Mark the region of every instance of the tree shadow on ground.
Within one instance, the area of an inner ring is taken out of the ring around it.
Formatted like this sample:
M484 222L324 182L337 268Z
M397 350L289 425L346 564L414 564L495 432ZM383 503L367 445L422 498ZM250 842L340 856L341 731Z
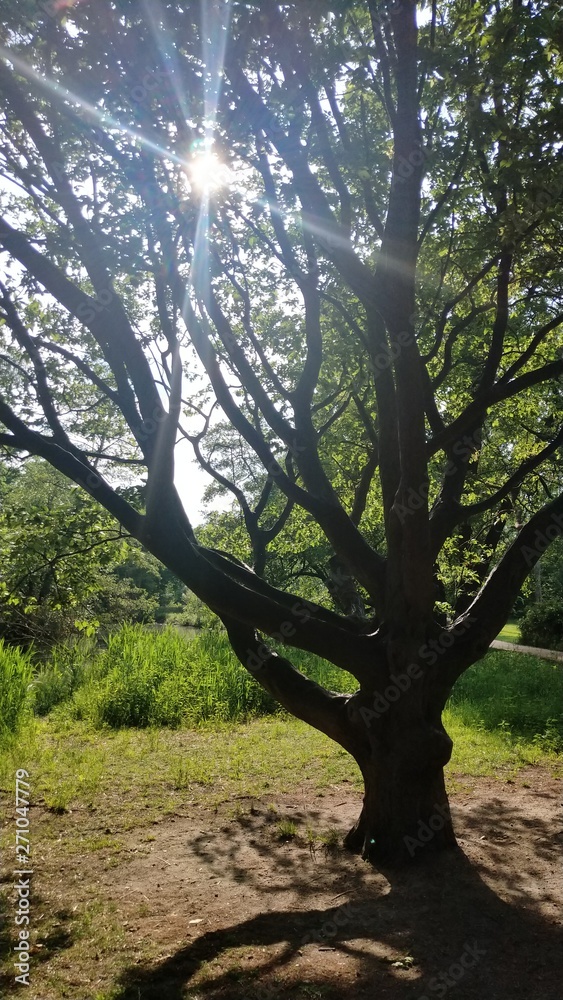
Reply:
M28 931L31 950L33 956L31 976L35 973L38 966L51 960L58 952L70 948L74 942L71 929L73 914L69 909L61 909L51 912L49 916L49 929L40 937L36 937L33 926L33 915L50 908L43 895L32 888L30 903L30 925L24 923L16 924L16 904L14 900L14 886L19 876L13 874L0 880L0 954L5 960L5 969L0 974L0 997L14 988L16 976L20 974L20 970L16 970L15 963L19 958L14 946L18 943L20 930Z
M11 884L4 879L0 879L0 956L7 958L10 954L13 942L11 933L13 920L13 914L8 895L8 890L11 889ZM0 997L3 993L13 981L14 972L10 969L10 973L6 972L0 972Z
M306 906L312 894L303 876L307 859L284 859L290 865L296 905L257 914L201 936L152 968L124 970L115 995L116 1000L190 1000L214 998L225 1000L289 1000L384 997L388 1000L427 1000L448 995L463 1000L553 1000L560 997L563 980L563 950L555 887L558 858L558 834L545 819L531 819L521 806L490 797L459 818L460 837L473 856L471 861L460 848L438 858L423 854L408 872L378 871L341 853L327 857L322 873L326 887L337 890L345 882L345 899L328 909ZM231 840L218 855L210 848L214 868L220 867L236 878L240 871L235 845ZM532 851L523 870L520 845L527 841ZM554 876L540 885L538 879L553 869ZM275 868L275 851L269 846L270 860ZM520 870L515 870L514 859L520 858Z

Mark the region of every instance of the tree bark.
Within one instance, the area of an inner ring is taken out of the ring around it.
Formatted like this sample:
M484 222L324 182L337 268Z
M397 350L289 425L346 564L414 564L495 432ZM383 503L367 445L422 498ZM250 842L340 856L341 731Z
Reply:
M374 864L401 865L456 846L455 838L444 780L444 766L450 760L452 743L440 721L425 719L408 702L408 695L403 695L406 704L389 705L379 719L370 721L371 708L357 713L352 709L355 727L362 726L364 716L370 749L365 756L356 758L363 775L365 790L363 807L358 820L345 839L345 846Z

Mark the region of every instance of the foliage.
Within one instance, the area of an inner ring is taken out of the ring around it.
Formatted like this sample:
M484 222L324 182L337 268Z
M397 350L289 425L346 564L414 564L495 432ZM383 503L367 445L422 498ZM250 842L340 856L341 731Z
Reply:
M222 627L220 621L214 613L191 591L186 591L183 597L181 607L173 613L167 616L166 621L167 624L185 627L212 629L217 629Z
M552 602L556 601L563 602L563 540L558 537L545 553L536 568L535 581L535 588L536 600Z
M121 533L112 518L80 490L54 469L38 459L30 459L21 470L5 465L0 479L0 584L1 634L11 642L45 647L65 638L74 631L74 620L85 617L87 603L100 587L100 579L122 549Z
M5 448L21 451L9 405L70 456L81 441L80 471L65 459L65 471L101 501L100 476L111 484L103 501L147 541L130 509L143 510L148 494L134 463L151 465L153 423L159 424L158 392L148 388L152 350L164 358L157 380L170 389L170 357L179 344L188 391L183 432L212 481L208 494L234 497L234 509L209 519L199 541L251 563L274 584L356 616L385 618L389 611L351 552L368 552L344 516L335 530L332 509L341 508L383 558L397 559L405 593L416 572L401 565L412 546L399 544L399 535L426 536L428 507L449 521L437 532L434 601L424 620L444 601L457 613L465 610L522 525L518 518L539 512L544 489L558 491L558 432L552 416L560 398L553 361L560 347L560 292L555 251L561 224L557 182L559 45L547 0L525 8L450 0L439 14L427 9L420 25L409 115L393 115L402 70L413 54L406 48L397 61L391 38L402 39L416 6L410 0L396 10L383 3L376 18L363 2L307 10L307 31L295 10L269 2L261 13L244 5L201 19L196 9L170 4L166 49L175 49L174 67L163 58L162 26L147 24L132 5L76 5L61 18L23 7L6 15L5 39L15 59L2 74L9 105L5 170L24 191L4 196L5 211L25 240L39 233L49 271L5 230L5 245L28 271L25 283L3 292ZM428 465L391 486L393 462L428 446ZM223 184L200 172L207 141L231 173ZM391 266L394 245L407 246L417 242L416 256ZM417 421L391 417L400 397L417 411ZM394 434L416 433L417 449L391 444ZM122 499L134 480L141 504L120 505L111 491ZM392 232L405 205L414 206L403 235ZM121 331L117 357L106 335L114 320ZM219 39L228 32L233 42L219 65ZM392 531L394 498L407 515ZM89 233L84 244L69 235L76 223ZM67 217L68 230L56 223L52 203ZM48 439L36 448L56 464ZM368 289L378 286L381 300L376 311ZM213 98L213 136L204 115ZM48 77L47 91L28 81ZM344 565L351 581L338 589ZM420 386L412 371L426 365ZM505 387L522 376L518 393Z
M184 587L170 572L132 540L124 537L115 523L94 501L46 463L31 458L21 470L9 465L0 465L0 555L2 559L0 574L0 633L11 643L34 646L44 650L77 634L77 622L88 622L106 634L123 622L147 622L165 614L169 604L177 606L182 598Z
M563 618L561 600L548 600L535 604L528 608L519 623L522 644L546 649L563 650Z
M122 622L147 623L155 620L159 613L160 608L158 596L148 594L146 590L136 585L131 578L118 576L114 571L100 574L97 587L88 600L83 603L80 610L85 619L95 621L103 634L107 634L118 627Z

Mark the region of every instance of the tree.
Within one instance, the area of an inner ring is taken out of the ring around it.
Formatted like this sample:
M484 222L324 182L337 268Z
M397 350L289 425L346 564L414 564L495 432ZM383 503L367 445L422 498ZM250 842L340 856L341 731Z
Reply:
M10 454L37 454L80 485L221 618L239 659L290 712L327 734L355 757L365 780L364 807L346 843L369 859L404 859L421 823L436 831L428 846L439 850L455 842L442 774L452 749L440 715L456 679L484 653L504 623L526 576L563 524L560 454L562 288L558 271L561 236L561 42L554 3L543 0L354 2L142 4L102 0L94 4L6 7L0 80L4 101L0 243L9 262L2 289L2 445ZM199 541L174 488L176 443L187 439L214 480L239 502L256 572L235 556ZM290 544L296 529L325 545L334 601L309 601L267 579L264 551ZM347 697L325 691L268 648L264 635L324 657L356 676L359 690ZM117 490L118 469L140 462L148 473L145 510L139 513ZM238 448L236 462L214 448L218 410L231 427L228 448Z
M76 634L77 627L101 628L105 631L121 622L154 620L160 606L165 605L169 596L181 600L177 592L171 593L171 573L141 549L138 542L130 540L109 514L94 500L57 471L38 459L30 458L23 467L0 464L0 636L11 643L45 649ZM130 489L127 494L131 500L136 492Z

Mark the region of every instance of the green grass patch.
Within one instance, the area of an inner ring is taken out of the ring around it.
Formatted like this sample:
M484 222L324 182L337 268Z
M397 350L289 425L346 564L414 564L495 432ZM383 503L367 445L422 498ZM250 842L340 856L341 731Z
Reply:
M0 757L0 786L9 793L16 767L25 766L32 776L34 802L46 805L56 820L59 812L94 808L103 811L113 835L130 827L147 824L181 808L187 799L199 802L221 802L238 795L258 797L290 791L305 779L318 789L348 781L360 788L360 772L349 754L316 730L293 718L265 716L246 724L217 723L196 729L144 729L96 730L88 722L68 720L55 713L48 718L33 721Z
M94 730L88 722L64 720L56 714L30 723L0 757L0 787L10 793L16 768L24 765L32 777L34 804L43 804L52 815L54 840L60 835L61 813L91 810L103 818L114 837L137 827L148 827L165 816L183 810L186 802L212 805L241 796L259 798L288 793L305 781L318 793L331 786L346 784L359 791L362 786L359 770L349 754L316 730L291 717L263 717L244 724L216 724L195 730L149 729ZM446 773L450 775L488 776L514 772L528 764L544 764L562 772L561 759L547 742L518 737L504 729L488 731L481 724L467 725L451 709L445 712L445 725L454 742L453 756ZM79 823L75 828L76 845L69 844L69 850L79 850L84 833Z
M257 792L270 782L270 746L259 742L260 729L251 729L258 742L249 754L249 731L232 725L258 719L270 722L276 735L276 757L281 763L276 780L282 780L284 769L297 780L300 769L315 770L312 759L337 781L345 775L340 766L346 755L323 737L287 716L234 657L224 634L209 631L189 640L172 628L153 632L138 626L126 626L109 639L106 649L96 650L89 644L54 651L50 663L39 669L30 688L31 658L12 650L4 650L5 691L12 692L3 702L7 719L24 719L27 705L34 704L36 713L47 717L26 726L26 740L36 747L45 778L44 802L53 813L69 810L75 797L91 802L115 768L114 747L120 747L119 765L127 775L140 760L150 761L160 774L159 753L166 744L166 786L172 799L187 788L226 788L243 776ZM447 707L446 722L456 741L455 769L472 773L492 773L494 768L521 759L530 762L563 749L563 671L558 664L519 654L493 650L459 679ZM293 663L322 685L335 691L351 691L358 685L351 675L312 655L295 650L290 653ZM184 754L184 731L177 742L166 743L164 728L197 729L197 753ZM227 756L217 750L218 743L229 747ZM113 743L107 729L116 730Z
M234 656L225 634L211 630L187 638L174 628L152 631L140 625L126 625L108 639L106 648L97 651L90 642L54 649L48 662L35 671L32 704L37 715L45 715L60 705L62 712L77 721L87 721L97 728L193 726L208 722L244 721L259 716L279 713L279 707ZM295 650L291 657L296 666L324 686L337 691L351 690L357 685L352 676L317 657Z
M521 641L519 625L516 623L509 623L506 624L497 637L498 640L515 643L517 644Z

